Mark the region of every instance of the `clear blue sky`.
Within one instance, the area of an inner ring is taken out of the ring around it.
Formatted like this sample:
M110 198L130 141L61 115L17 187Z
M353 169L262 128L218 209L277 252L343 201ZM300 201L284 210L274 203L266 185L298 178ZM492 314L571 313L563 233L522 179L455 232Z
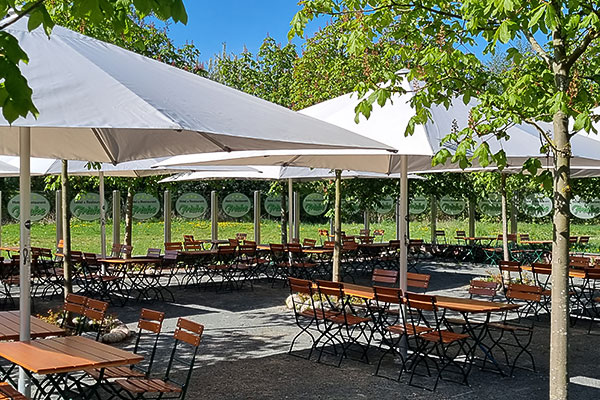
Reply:
M240 53L245 45L251 52L255 53L265 37L269 35L281 43L287 43L287 36L292 18L299 9L296 0L220 0L214 1L184 0L188 16L188 25L176 24L170 24L170 35L179 46L187 42L193 42L201 52L200 60L206 61L216 53L221 52L223 43L227 44L228 52ZM318 28L326 23L326 19L321 19L309 25L307 33L310 37ZM294 43L300 45L302 41L295 38Z

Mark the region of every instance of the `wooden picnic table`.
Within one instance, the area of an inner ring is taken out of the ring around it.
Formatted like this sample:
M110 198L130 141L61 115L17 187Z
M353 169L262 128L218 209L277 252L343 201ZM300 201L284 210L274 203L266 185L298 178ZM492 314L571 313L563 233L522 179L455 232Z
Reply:
M19 340L20 315L20 311L4 311L0 313L0 341L10 341ZM43 338L53 336L65 336L65 330L55 325L46 322L36 317L31 316L31 338Z

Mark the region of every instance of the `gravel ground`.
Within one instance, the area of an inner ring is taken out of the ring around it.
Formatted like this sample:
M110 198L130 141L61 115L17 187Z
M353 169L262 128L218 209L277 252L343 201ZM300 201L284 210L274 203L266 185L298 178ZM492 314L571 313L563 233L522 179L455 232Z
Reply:
M502 377L496 373L474 368L469 377L470 387L442 381L435 393L407 385L405 377L399 382L374 376L376 353L371 353L371 364L345 359L340 368L317 363L314 354L310 361L287 354L289 344L297 331L291 311L283 306L289 291L279 284L273 289L269 283L262 281L255 285L254 290L226 293L193 289L179 289L175 291L176 303L156 302L144 302L124 307L111 307L110 312L116 314L134 329L141 307L165 311L167 317L163 326L166 333L161 342L155 366L157 372L166 366L172 342L169 336L173 331L178 317L184 317L205 324L205 332L187 399L372 399L493 399L528 400L547 399L549 344L549 325L547 315L536 322L532 348L538 371L516 370L514 377ZM600 326L596 327L594 334L587 335L587 326L579 325L570 331L570 392L573 399L600 399L600 371L598 367L600 339ZM432 274L430 293L465 297L469 279L484 275L492 267L467 264L459 266L455 264L430 262L419 266L420 271ZM305 355L309 342L299 342L297 355ZM392 374L396 367L390 363L385 365ZM134 340L130 340L122 345L131 348Z

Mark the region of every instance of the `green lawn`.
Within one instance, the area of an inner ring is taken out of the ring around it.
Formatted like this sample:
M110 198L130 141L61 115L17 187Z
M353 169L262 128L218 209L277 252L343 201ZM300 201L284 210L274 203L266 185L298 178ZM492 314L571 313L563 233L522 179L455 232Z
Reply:
M163 248L163 223L159 221L147 221L143 222L135 222L133 228L133 239L134 253L138 254L145 253L146 249L150 247ZM73 249L94 252L100 252L100 228L98 222L82 222L75 219L72 223L72 231ZM177 241L182 240L182 234L192 234L197 238L210 238L210 221L190 221L178 219L174 219L172 225L172 240ZM48 247L53 248L55 244L55 225L51 223L34 223L32 227L32 245L40 247ZM246 232L253 239L253 224L237 222L219 222L219 238L225 238L234 237L237 232ZM533 239L552 239L552 227L550 223L541 224L523 223L519 225L519 232L529 233ZM598 235L598 225L584 225L572 224L572 235L588 235L592 237L591 244L591 250L597 250L600 246L600 235ZM262 237L261 242L265 243L278 241L280 237L280 226L277 222L270 220L264 220L261 226ZM421 238L429 241L430 236L429 221L412 221L410 224L411 238ZM453 238L456 229L468 230L467 220L438 221L438 229L444 229L448 238ZM18 245L18 224L13 223L2 226L2 245ZM476 226L476 235L485 236L498 234L501 230L500 223L478 222ZM315 224L303 223L301 227L301 238L313 238L318 239L318 228L328 228L328 224ZM371 223L371 229L385 229L385 240L393 239L395 235L395 224L391 221L385 221L381 223ZM363 224L353 223L343 225L343 230L348 234L358 234ZM107 223L107 241L110 248L112 240L112 226ZM123 241L124 227L121 229L121 241Z

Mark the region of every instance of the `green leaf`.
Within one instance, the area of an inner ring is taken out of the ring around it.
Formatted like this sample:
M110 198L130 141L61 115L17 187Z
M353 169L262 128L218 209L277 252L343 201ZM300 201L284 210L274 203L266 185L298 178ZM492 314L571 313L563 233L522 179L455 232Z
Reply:
M528 24L528 28L531 28L536 25L546 10L544 5L540 5L538 8L538 9L530 20Z

